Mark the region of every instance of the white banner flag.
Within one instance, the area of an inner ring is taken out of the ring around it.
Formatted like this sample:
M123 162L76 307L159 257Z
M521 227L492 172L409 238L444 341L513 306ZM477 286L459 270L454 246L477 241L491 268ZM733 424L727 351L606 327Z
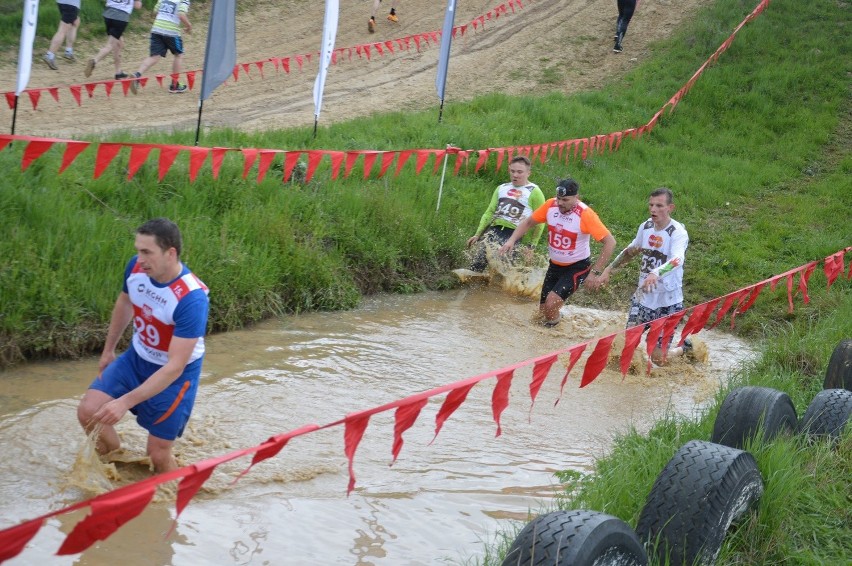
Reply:
M36 30L38 11L38 0L24 0L18 62L18 70L16 90L15 95L19 96L21 92L25 90L30 78L32 64L33 44Z
M321 50L319 71L314 85L315 119L318 121L321 109L324 86L328 67L330 64L334 48L338 25L339 13L339 0L326 0L325 5L325 12Z

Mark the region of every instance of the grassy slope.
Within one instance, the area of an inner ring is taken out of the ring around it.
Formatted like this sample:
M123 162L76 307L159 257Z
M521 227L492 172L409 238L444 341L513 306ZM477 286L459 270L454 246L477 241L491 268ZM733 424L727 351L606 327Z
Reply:
M451 285L447 269L463 264L463 242L472 232L494 185L505 178L505 168L495 173L493 157L487 171L448 178L440 213L435 214L437 176L414 173L411 161L397 178L331 180L326 162L311 182L280 185L280 161L261 183L242 179L239 159L228 157L217 181L205 170L195 184L189 184L183 157L162 183L157 181L156 160L150 158L131 182L125 180L123 155L98 179L91 179L94 157L89 150L58 178L61 148L54 148L22 174L19 170L21 143L0 153L6 176L1 185L0 212L4 218L0 250L9 261L0 266L0 358L8 362L26 358L75 355L97 348L110 312L122 265L131 252L131 231L146 218L162 214L176 219L186 232L187 260L212 288L211 330L233 329L266 317L294 310L348 308L356 304L360 293L380 291L408 292ZM570 174L580 179L586 201L594 205L621 243L628 242L645 212L646 195L654 186L669 185L678 194L676 217L686 223L692 237L687 274L687 304L693 304L826 255L851 242L842 212L850 207L848 136L826 151L833 132L848 130L848 117L839 112L848 102L847 79L835 70L848 64L849 38L837 24L846 5L819 2L798 10L788 1L773 2L764 15L745 27L717 65L710 67L672 114L644 140L625 142L622 151L578 161L537 163L532 177L546 187L552 179ZM682 35L657 47L657 56L608 89L569 97L556 93L538 98L509 98L497 94L447 106L442 124L436 125L434 112L374 116L321 129L315 140L308 128L258 135L227 131L209 134L209 145L333 149L442 147L448 139L466 149L553 141L641 125L675 92L753 7L751 1L721 0ZM766 294L740 328L755 334L779 316L785 301L782 293ZM633 286L633 274L623 274L605 293L581 300L607 305L620 304ZM192 144L192 132L142 140Z

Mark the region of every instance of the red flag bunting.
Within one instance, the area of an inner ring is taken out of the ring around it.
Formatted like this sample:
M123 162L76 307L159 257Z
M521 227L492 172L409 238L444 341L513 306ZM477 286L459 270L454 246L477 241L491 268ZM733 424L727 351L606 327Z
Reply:
M609 354L616 334L614 334L600 338L594 350L587 360L584 369L580 385L580 389L586 386L590 383L602 372L608 361Z
M301 155L301 152L296 151L292 152L287 152L285 155L285 164L283 181L285 182L289 181L293 170Z
M260 160L258 166L257 180L255 181L258 183L262 182L270 166L279 152L276 150L260 150Z
M194 182L196 179L201 167L206 159L210 151L209 149L204 147L193 146L189 148L190 156L189 160L190 168L190 180Z
M428 403L428 398L424 398L398 407L395 412L395 421L393 442L392 449L392 461L391 465L396 461L403 445L402 434L414 424L422 409Z
M93 176L95 179L99 178L106 168L116 156L123 146L123 144L117 143L102 143L98 145L96 158L95 169Z
M249 466L238 475L232 483L236 482L243 476L248 473L253 466L262 461L275 456L286 446L290 439L319 429L319 425L311 424L289 432L270 437L265 443L263 443L255 453Z
M315 173L317 168L323 157L325 152L318 150L311 150L307 152L308 154L308 166L306 171L305 180L306 182L311 180Z
M247 148L243 148L240 150L244 158L244 162L242 178L246 179L249 171L253 165L257 157L258 151L257 149Z
M160 183L162 181L174 162L181 148L178 146L172 146L164 145L159 147L160 151L159 153L158 176Z
M514 371L509 371L497 375L497 382L492 393L492 414L497 427L495 437L499 437L502 433L500 418L502 413L509 404L509 393Z
M63 157L62 163L59 171L60 175L76 158L79 154L87 148L91 144L88 142L67 141L66 144L66 148Z
M570 356L568 365L565 373L560 385L560 390L559 395L555 401L554 406L558 404L560 400L566 383L570 373L584 351L589 342L585 342L570 349L569 352Z
M66 555L80 553L99 540L104 540L114 533L118 528L141 513L151 500L156 490L156 483L137 483L115 491L109 492L92 500L91 505L91 513L77 524L65 540L56 555Z
M347 491L347 496L351 493L355 486L354 463L354 455L366 429L369 422L370 414L357 416L347 416L345 420L344 442L345 446L345 454L348 460L349 480Z
M392 164L397 155L396 151L390 151L382 154L381 168L378 177L380 178L384 176L388 169Z
M22 552L27 543L35 536L40 529L43 523L43 518L26 522L4 530L0 531L0 563L15 556Z
M398 153L397 163L395 173L396 177L399 175L403 167L413 152L413 150L404 150Z
M363 152L364 156L364 173L363 178L366 179L368 178L371 170L378 154L378 152L371 151Z
M817 262L812 262L807 264L803 270L801 270L799 282L798 286L798 290L802 292L804 304L808 304L810 302L810 298L808 294L808 289L807 285L810 277L816 267Z
M153 146L146 144L134 144L130 146L130 154L127 173L127 179L130 180L134 177L140 166L146 161Z
M531 399L530 416L536 399L536 398L552 366L557 361L557 356L554 355L538 361L534 364L530 386L530 395Z
M436 417L436 421L435 434L430 444L436 439L444 423L452 414L465 400L469 392L476 383L474 382L454 389L449 392Z
M212 155L211 166L213 178L217 180L225 153L227 152L227 148L214 147L212 150Z
M51 148L54 142L52 141L33 140L28 143L23 153L21 166L21 170L24 171L37 159L44 153Z
M635 351L639 343L644 332L644 324L631 327L625 330L625 344L620 357L620 368L622 376L626 376L630 366Z

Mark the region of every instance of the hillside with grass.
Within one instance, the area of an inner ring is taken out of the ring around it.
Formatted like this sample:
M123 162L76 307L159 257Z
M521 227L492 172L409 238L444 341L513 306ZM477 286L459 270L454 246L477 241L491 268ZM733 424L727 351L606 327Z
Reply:
M493 159L477 173L469 166L446 180L441 208L436 212L439 178L431 163L417 174L411 161L396 175L333 179L326 162L311 180L282 183L280 160L262 182L243 176L241 159L228 155L217 179L207 168L191 183L183 160L160 183L155 160L148 160L129 182L120 158L97 179L92 178L94 155L86 151L60 176L61 148L56 146L21 173L21 143L0 151L5 172L0 205L4 219L0 278L4 307L0 327L0 359L4 365L45 357L72 357L98 351L120 279L120 268L132 252L132 231L147 218L163 215L177 220L186 234L185 260L212 287L210 331L226 331L291 311L352 308L363 294L445 288L456 283L448 270L465 265L464 242L472 233L494 186L506 178ZM658 186L671 186L677 197L675 217L687 224L691 237L686 281L687 304L696 304L834 252L850 244L847 215L852 198L849 181L849 86L847 76L849 41L842 24L847 4L818 3L799 11L780 0L740 31L730 48L701 77L673 112L665 114L650 135L624 142L619 151L580 159L536 161L531 179L546 188L568 174L580 180L582 198L594 206L622 245L631 239L637 223L645 217L647 192ZM202 142L210 147L388 149L461 147L478 148L545 143L643 125L683 85L755 6L750 1L718 0L671 36L647 47L646 57L599 89L570 94L554 89L521 97L495 92L448 104L440 124L434 109L376 114L321 127L315 139L309 127L262 131L227 129L206 131ZM739 321L739 330L756 336L796 315L786 315L786 297L780 292L757 303L754 314ZM633 278L625 274L600 294L577 298L579 303L621 306L632 290ZM125 137L140 142L192 144L192 129ZM559 18L559 3L532 2L504 21L522 21L544 10ZM616 57L601 38L600 57Z

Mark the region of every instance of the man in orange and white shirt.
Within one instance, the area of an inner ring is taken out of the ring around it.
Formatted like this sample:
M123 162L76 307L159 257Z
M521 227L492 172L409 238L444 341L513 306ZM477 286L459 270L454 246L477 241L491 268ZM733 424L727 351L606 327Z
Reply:
M562 179L556 187L556 198L551 198L520 223L510 238L500 249L501 255L509 252L517 241L532 227L541 223L547 223L550 263L543 283L540 301L540 309L544 326L554 326L560 321L560 310L566 300L583 284L594 290L604 284L600 277L615 248L616 240L594 211L579 199L579 185L574 179ZM590 237L603 244L602 250L596 261L592 265L590 243Z

